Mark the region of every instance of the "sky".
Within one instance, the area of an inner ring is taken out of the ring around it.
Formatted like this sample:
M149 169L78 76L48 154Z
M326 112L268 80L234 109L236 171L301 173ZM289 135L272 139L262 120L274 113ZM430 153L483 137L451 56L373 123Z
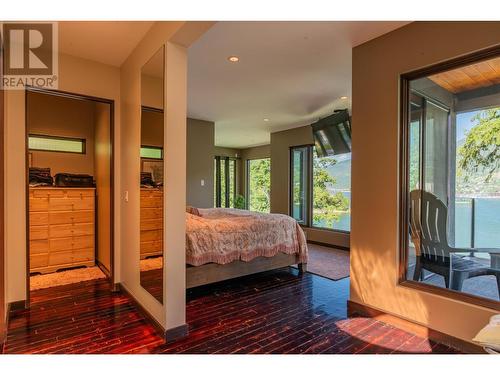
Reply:
M465 139L466 135L467 130L468 131L477 124L477 121L471 122L472 118L478 113L481 111L473 111L471 112L465 112L457 114L456 121L457 119L457 125L456 129L457 133L457 141L459 141L463 139Z

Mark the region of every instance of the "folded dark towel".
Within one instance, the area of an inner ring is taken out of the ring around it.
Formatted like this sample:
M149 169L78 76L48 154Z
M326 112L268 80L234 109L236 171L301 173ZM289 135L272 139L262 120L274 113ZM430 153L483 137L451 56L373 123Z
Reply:
M141 172L141 177L140 182L141 186L155 186L155 182L153 181L152 174L151 172Z
M91 187L95 186L93 176L85 174L75 174L63 173L59 173L55 175L55 186L76 187Z
M30 167L29 170L29 184L33 186L52 186L53 184L53 179L50 172L50 168L46 168Z

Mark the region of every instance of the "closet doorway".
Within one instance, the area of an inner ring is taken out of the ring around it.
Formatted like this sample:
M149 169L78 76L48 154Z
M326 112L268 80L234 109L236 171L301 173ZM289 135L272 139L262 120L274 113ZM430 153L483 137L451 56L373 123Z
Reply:
M26 90L26 208L27 236L26 259L27 303L29 307L31 291L76 283L94 279L107 278L110 282L110 289L114 286L114 122L114 101L100 98L59 91L30 88Z

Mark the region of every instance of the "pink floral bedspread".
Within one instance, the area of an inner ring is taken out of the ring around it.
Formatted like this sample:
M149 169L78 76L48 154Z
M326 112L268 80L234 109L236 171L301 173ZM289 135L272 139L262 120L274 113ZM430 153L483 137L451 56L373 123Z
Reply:
M210 263L226 264L236 260L249 261L259 256L272 257L279 253L292 254L298 254L298 262L306 263L308 255L306 241L303 230L294 219L288 216L279 214L263 214L242 210L218 208L214 209L199 209L200 217L186 212L186 262L193 266L197 266Z

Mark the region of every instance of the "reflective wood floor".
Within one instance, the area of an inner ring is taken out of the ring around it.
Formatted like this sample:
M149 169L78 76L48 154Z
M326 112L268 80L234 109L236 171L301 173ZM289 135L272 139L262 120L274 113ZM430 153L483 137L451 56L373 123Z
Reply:
M97 280L36 291L32 292L32 306L29 310L11 313L7 340L4 353L457 353L453 349L424 339L370 318L354 317L346 318L346 305L349 289L349 279L334 281L310 274L299 277L296 270L286 269L259 274L188 291L187 318L190 334L187 338L174 343L164 344L161 338L128 298L121 293L112 293L106 280Z

